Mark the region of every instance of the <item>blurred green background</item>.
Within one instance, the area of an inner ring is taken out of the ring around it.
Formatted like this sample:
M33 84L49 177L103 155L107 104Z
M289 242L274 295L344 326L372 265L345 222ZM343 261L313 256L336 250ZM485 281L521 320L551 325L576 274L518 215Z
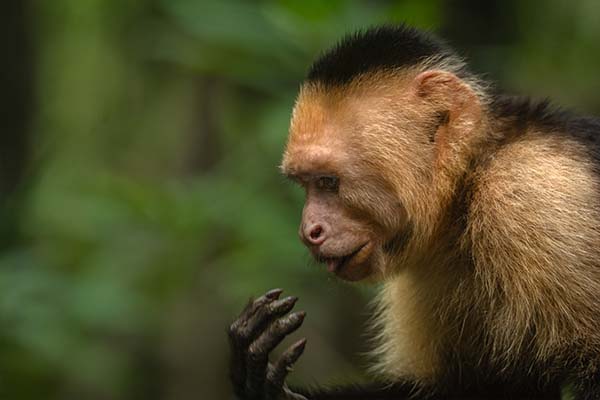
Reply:
M307 336L308 348L291 379L297 383L338 382L364 379L365 328L373 289L342 284L314 265L296 237L303 193L286 183L277 171L295 93L311 60L343 33L376 23L402 21L440 33L472 61L473 68L508 90L553 98L559 103L587 113L600 113L600 3L595 0L563 1L401 0L397 1L237 0L18 0L4 2L0 20L2 63L0 70L2 125L0 144L0 399L229 399L225 329L249 298L275 286L300 297L298 308L309 312L302 331L293 337Z

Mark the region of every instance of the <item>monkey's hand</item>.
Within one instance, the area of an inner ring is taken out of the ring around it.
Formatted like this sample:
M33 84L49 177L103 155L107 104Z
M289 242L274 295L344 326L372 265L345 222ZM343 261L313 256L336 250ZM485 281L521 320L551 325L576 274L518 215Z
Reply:
M302 339L291 346L273 363L269 363L269 354L286 336L299 328L305 317L305 312L297 312L287 315L297 301L297 297L287 297L280 300L282 289L274 289L248 304L237 320L233 322L229 329L229 339L232 356L230 374L236 396L242 400L308 400L303 396L291 391L285 383L285 378L304 350L306 339Z

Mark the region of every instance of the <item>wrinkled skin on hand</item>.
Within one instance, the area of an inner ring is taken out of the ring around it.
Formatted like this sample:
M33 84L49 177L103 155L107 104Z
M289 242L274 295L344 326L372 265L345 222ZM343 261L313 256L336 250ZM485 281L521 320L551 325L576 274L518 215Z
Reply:
M236 397L241 400L308 400L304 396L294 392L286 385L285 380L293 365L302 354L306 343L306 339L301 339L291 346L276 360L269 362L269 354L286 336L295 331L301 326L305 316L304 312L289 313L297 301L296 296L279 299L282 289L275 289L249 303L238 318L231 325L229 329L229 338L231 353L231 364L230 375Z

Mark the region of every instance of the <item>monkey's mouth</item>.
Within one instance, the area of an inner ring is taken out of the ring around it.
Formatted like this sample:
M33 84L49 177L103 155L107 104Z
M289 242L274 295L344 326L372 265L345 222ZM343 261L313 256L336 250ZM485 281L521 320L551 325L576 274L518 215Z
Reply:
M356 256L370 243L366 242L351 252L346 255L342 256L332 257L327 257L319 255L316 261L324 263L327 265L327 269L330 273L334 273L338 275L351 261Z

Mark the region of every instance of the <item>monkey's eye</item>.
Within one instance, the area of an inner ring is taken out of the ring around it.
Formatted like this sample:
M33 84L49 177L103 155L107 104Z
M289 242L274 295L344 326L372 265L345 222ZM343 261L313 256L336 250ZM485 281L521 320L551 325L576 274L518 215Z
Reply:
M316 181L316 187L321 190L329 191L333 192L337 192L339 188L339 178L338 178L334 176L320 176Z

